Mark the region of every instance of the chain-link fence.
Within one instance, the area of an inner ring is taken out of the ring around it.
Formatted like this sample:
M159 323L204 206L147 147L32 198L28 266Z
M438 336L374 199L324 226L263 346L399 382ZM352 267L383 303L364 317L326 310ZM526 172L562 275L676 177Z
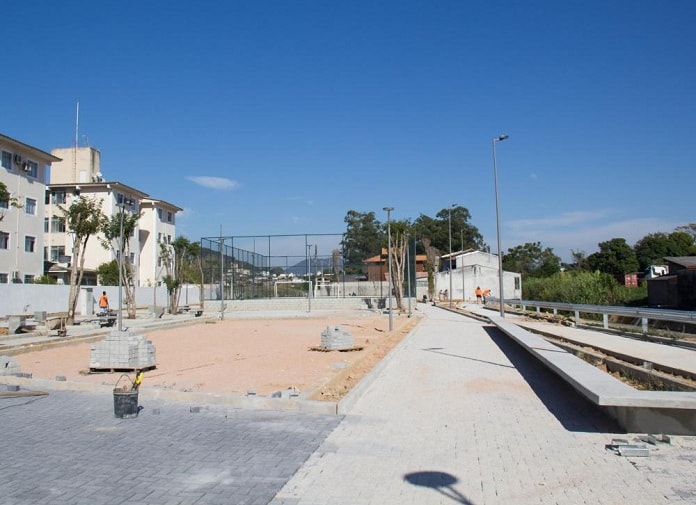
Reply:
M346 293L346 284L359 280L358 276L346 276L341 234L307 234L303 235L284 235L205 237L201 239L202 259L206 300L222 299L235 300L287 297L307 297L311 285L312 296L350 296L351 292Z

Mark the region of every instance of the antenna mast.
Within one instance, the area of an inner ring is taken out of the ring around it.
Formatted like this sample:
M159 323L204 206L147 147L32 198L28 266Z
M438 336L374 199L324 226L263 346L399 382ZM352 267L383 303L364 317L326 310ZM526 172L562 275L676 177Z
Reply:
M72 182L77 182L76 168L77 160L76 161L77 155L78 140L79 120L79 100L76 105L76 116L75 133L75 137L73 149L72 170Z

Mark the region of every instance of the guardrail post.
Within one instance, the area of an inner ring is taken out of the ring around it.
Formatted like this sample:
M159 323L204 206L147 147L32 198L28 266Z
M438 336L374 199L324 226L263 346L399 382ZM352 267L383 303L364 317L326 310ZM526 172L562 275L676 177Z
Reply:
M556 316L557 316L557 312L558 312L556 308L554 308L553 311L553 315Z
M536 312L539 313L541 312L541 307L539 306L536 307Z
M604 329L608 329L609 328L608 319L608 314L603 314L603 323Z
M647 333L648 331L648 319L647 317L643 317L642 319L641 317L642 327L642 331L643 333Z

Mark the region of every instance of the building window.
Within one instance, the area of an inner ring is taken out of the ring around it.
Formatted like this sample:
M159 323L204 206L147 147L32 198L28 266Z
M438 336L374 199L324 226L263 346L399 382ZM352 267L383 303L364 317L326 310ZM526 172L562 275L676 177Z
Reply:
M514 288L515 290L519 290L520 288L520 277L515 277L514 280Z
M35 215L36 213L36 200L31 198L26 198L25 208L25 212L28 214Z
M26 274L24 277L24 283L27 284L33 284L35 275Z
M25 252L29 252L33 253L35 251L36 239L35 237L29 236L25 236Z
M50 251L50 261L55 262L60 262L60 260L61 256L65 256L65 247L63 246L51 246Z
M157 242L160 243L161 243L162 239L162 234L160 231L157 235Z
M9 249L9 243L10 237L9 233L3 232L0 231L0 249Z
M51 203L55 205L64 204L66 203L66 192L64 191L52 191L51 194Z
M9 201L7 200L0 200L0 209L8 209L9 207Z
M38 166L36 162L31 161L27 161L27 165L28 169L27 171L27 175L33 178L37 178L38 176Z
M171 212L167 212L167 222L170 223L172 222L172 219L173 217Z
M171 235L167 235L167 244L171 244Z
M47 218L44 218L44 233L48 233L49 231L49 218L45 217Z
M135 264L135 253L133 252L132 251L129 255L129 260L130 264Z
M12 170L12 154L8 152L3 150L2 153L2 157L1 161L2 167L8 170Z
M0 284L7 284L9 280L9 277L7 273L0 273Z
M65 220L64 218L56 217L55 216L51 218L51 232L64 232L66 231Z
M163 219L163 212L161 208L158 208L157 210L157 214L160 221Z

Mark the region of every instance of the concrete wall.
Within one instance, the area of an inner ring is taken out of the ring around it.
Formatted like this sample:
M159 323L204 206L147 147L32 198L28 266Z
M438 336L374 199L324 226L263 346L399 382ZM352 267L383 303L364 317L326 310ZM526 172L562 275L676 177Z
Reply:
M466 265L462 268L457 268L452 271L452 286L450 298L458 300L464 299L468 302L476 301L475 290L479 285L482 290L490 289L492 297L498 297L499 287L498 266L493 267L486 265ZM504 272L504 295L506 299L513 298L521 299L521 280L519 289L515 289L515 278L521 275L511 272ZM450 271L436 273L435 296L441 290L450 290Z
M67 312L69 292L69 285L10 284L1 284L0 289L0 298L3 302L0 306L0 318L10 314L32 314L37 311L45 311L49 313ZM98 311L97 302L102 291L106 291L112 309L118 309L118 286L113 286L82 287L75 312L80 315L91 315ZM136 306L141 307L147 307L155 304L162 307L166 306L168 302L166 288L161 286L156 289L151 287L136 287ZM180 307L187 303L190 305L198 305L198 287L193 285L182 287L179 303ZM125 292L122 299L125 307Z

